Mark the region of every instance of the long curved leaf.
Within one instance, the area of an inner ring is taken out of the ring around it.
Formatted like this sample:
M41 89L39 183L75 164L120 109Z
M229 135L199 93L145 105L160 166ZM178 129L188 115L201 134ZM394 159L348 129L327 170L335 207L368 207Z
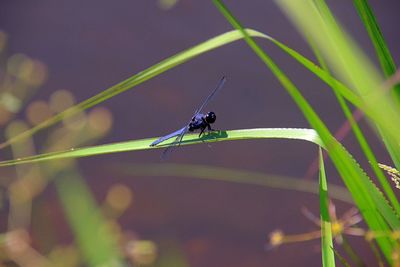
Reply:
M305 140L323 147L323 144L314 130L309 129L271 128L273 129L261 128L256 129L249 129L225 131L214 132L203 136L202 138L198 138L198 134L191 134L185 135L182 141L182 145L192 144L206 142L204 141L210 142L245 139L276 138L292 139ZM157 139L151 138L149 139L145 139L101 145L81 148L72 149L64 151L41 154L29 157L0 162L0 166L9 166L27 163L41 162L43 161L61 159L76 158L92 156L96 155L139 150L163 148L169 145L173 141L167 141L162 145L154 147L150 147L151 143Z
M4 148L18 140L23 139L32 135L39 131L51 126L65 118L75 115L80 112L96 105L112 97L128 90L158 75L191 59L201 54L238 40L244 37L239 30L234 30L217 36L186 50L168 58L146 69L84 101L52 117L38 125L0 144L0 149ZM253 37L257 37L269 40L300 63L323 81L329 85L335 87L340 94L354 105L363 110L367 115L371 115L355 93L339 81L330 75L330 73L320 68L311 61L292 49L270 36L251 29L246 29L247 34Z
M341 177L351 193L365 220L371 230L383 232L389 232L393 229L400 229L400 223L399 219L382 194L347 151L332 135L326 126L304 97L302 95L299 90L268 55L262 49L245 30L240 23L220 0L214 0L213 2L233 27L241 31L246 41L251 48L257 55L274 74L298 106L312 127L316 130L326 146L327 150ZM394 241L387 237L377 238L377 241L386 257L386 258L391 263L391 253L394 248ZM281 2L277 1L280 5L289 4L302 3L305 1L285 1Z
M333 87L335 95L352 129L354 134L358 141L363 152L371 166L382 188L390 202L397 214L400 214L400 205L391 185L389 183L382 170L378 166L377 160L363 133L361 129L358 125L356 120L354 119L351 111L343 97L338 93L335 87ZM319 63L323 69L329 72L329 68L319 49L313 42L311 39L307 39L308 42L317 58ZM317 1L314 1L314 7L319 10L316 4Z
M239 31L233 30L217 36L181 52L166 59L144 70L115 85L80 103L54 116L34 127L0 144L0 149L6 147L16 141L30 136L41 130L51 126L67 117L75 115L82 111L94 106L116 95L126 91L154 77L195 57L209 51L238 40L243 38L241 33ZM259 32L249 29L249 34L254 37L265 37L265 35Z

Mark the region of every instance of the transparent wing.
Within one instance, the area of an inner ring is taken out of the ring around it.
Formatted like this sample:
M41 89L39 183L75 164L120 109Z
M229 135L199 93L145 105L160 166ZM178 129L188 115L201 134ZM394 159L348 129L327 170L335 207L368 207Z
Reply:
M151 146L155 146L162 142L164 142L164 141L174 137L177 136L181 135L182 131L184 131L185 130L187 126L184 127L176 131L165 136L161 137L149 145Z
M180 145L182 140L184 136L188 131L189 130L189 126L187 126L183 128L182 127L181 132L177 137L163 152L160 159L165 160L167 157L175 147Z
M160 143L166 140L174 137L177 136L175 140L164 150L161 157L163 160L167 157L174 147L181 144L181 142L184 136L187 132L188 132L191 121L191 119L188 124L184 127L183 128L172 133L162 137L153 142L150 146L155 146ZM204 101L200 107L195 112L193 117L200 113L202 110L213 97L216 93L217 91L221 89L224 84L226 80L225 76L223 76L217 86L211 93Z
M226 80L225 76L223 76L219 82L217 86L211 93L204 101L200 107L198 108L194 114L194 116L201 112L202 110L206 105L209 102L219 89L221 89L224 84Z

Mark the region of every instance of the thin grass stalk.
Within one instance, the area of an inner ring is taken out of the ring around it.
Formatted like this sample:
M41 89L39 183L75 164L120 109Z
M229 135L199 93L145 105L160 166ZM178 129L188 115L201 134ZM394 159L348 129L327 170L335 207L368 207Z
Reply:
M329 213L329 200L327 182L325 169L323 157L321 148L319 148L320 169L319 178L319 184L320 206L320 211L321 233L321 239L322 263L324 267L335 267L335 259L333 250L332 229L331 219Z
M346 103L344 99L337 90L335 86L332 86L332 88L340 106L343 111L346 118L349 122L353 132L363 152L376 176L386 195L393 207L396 211L399 216L400 212L400 205L394 192L391 186L383 172L379 167L377 160L363 133L358 124L354 118L352 113L350 109ZM321 66L326 72L330 73L329 68L322 56L318 48L314 44L311 38L307 38L307 40L318 61ZM316 2L321 0L315 0Z
M235 28L241 31L244 36L247 43L259 57L270 69L278 79L299 107L309 122L317 131L326 145L329 153L331 157L346 185L350 190L354 199L358 206L367 208L365 209L360 209L369 226L373 229L382 229L389 230L387 222L391 223L394 228L399 224L398 218L394 216L393 212L377 189L359 167L353 161L341 145L333 137L325 125L304 98L296 87L270 58L266 54L247 33L238 21L220 0L214 0L215 5L232 25ZM388 261L391 262L390 252L393 250L394 242L387 238L379 238L378 242ZM377 208L382 211L379 214ZM385 216L385 221L381 216Z

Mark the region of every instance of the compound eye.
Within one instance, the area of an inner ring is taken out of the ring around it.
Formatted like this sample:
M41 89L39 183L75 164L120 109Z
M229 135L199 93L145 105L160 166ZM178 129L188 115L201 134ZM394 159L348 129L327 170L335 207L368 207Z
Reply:
M216 120L216 114L213 112L208 112L205 117L206 122L211 124L212 122L213 124Z

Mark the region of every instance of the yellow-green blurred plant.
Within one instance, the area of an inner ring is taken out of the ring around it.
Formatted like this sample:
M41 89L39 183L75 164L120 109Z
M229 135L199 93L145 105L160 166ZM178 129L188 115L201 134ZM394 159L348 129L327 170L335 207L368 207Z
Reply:
M352 114L347 101L364 114L377 137L382 140L386 150L398 170L400 166L400 137L399 133L400 117L397 86L400 74L396 70L391 56L372 11L366 0L353 0L375 48L381 65L381 70L376 68L339 23L324 0L285 0L275 1L278 5L304 36L317 57L319 66L296 51L268 35L250 29L246 29L221 0L213 0L214 4L235 30L224 33L170 57L138 73L86 100L50 117L43 103L38 103L32 110L40 110L46 120L0 144L0 150L12 145L16 155L18 151L18 142L28 142L34 134L68 118L79 121L75 116L85 110L138 85L201 54L243 38L249 46L275 76L293 100L313 129L252 129L225 131L200 139L190 135L184 139L184 145L202 142L257 138L277 138L298 139L311 141L325 149L350 193L368 228L368 232L376 234L373 239L389 264L396 267L399 263L399 240L393 237L400 228L400 205L392 187L379 168L376 157ZM296 86L266 52L254 41L255 37L271 42L293 58L332 89L336 96L344 113L350 124L363 152L368 160L379 184L369 177L354 158L334 136L325 123ZM36 155L29 157L30 154L19 154L24 158L0 162L0 166L31 164L42 161L72 158L132 150L151 149L147 146L155 139L145 139L121 143L90 147L82 149ZM326 177L324 173L320 178L321 207L321 218L324 218L325 232L332 232L327 226L331 223L324 202L327 198ZM325 240L322 245L323 255L332 255L331 240ZM323 261L324 266L334 266L334 260ZM11 109L18 107L18 101L10 100ZM40 117L31 117L31 122L40 121ZM75 142L67 145L74 148ZM67 133L73 141L73 134ZM66 149L62 146L56 149ZM6 99L12 99L6 95Z
M12 261L20 266L62 266L69 267L86 265L91 266L122 266L126 262L151 264L156 259L156 245L150 241L140 240L137 236L122 230L118 223L118 219L132 203L132 190L120 183L111 187L102 206L98 206L73 160L52 162L51 164L30 164L23 166L16 166L14 170L0 169L0 185L6 193L1 197L3 210L8 210L7 229L1 229L0 238L0 266ZM31 97L45 83L48 73L45 65L39 61L22 54L6 55L7 34L0 31L0 56L5 59L4 67L0 67L0 123L5 138L10 139L19 134L74 105L76 100L69 90L55 90L48 99L31 101ZM63 120L62 124L50 130L39 144L31 137L12 143L9 157L20 158L43 152L56 151L93 143L105 136L112 127L112 113L104 107L97 107L87 112L83 111ZM54 183L58 192L61 204L75 237L75 242L68 244L57 243L57 233L45 233L55 226L50 222L37 224L32 221L52 220L52 217L40 218L34 212L38 198L50 183ZM37 231L45 235L54 234L51 244L42 244L45 239L34 242L48 247L49 253L34 247L32 240Z

